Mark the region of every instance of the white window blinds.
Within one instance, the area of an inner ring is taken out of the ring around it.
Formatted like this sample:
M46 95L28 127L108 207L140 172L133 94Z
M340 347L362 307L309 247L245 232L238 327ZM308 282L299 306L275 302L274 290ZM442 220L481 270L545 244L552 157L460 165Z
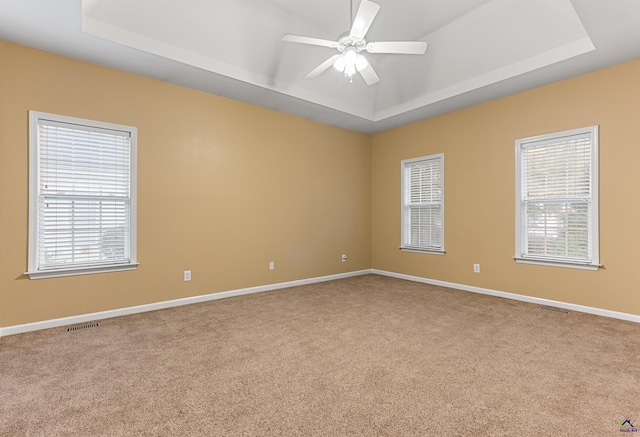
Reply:
M129 128L112 125L105 127L104 123L89 124L88 120L67 119L57 116L48 117L44 114L35 120L37 150L32 150L38 158L32 167L37 173L36 201L31 204L37 208L35 221L32 225L34 254L30 254L30 271L37 272L135 263L134 254L132 220L133 199L132 192L134 132Z
M597 127L517 141L517 152L519 163L519 182L518 193L520 234L516 257L529 258L567 263L597 264L597 143Z
M443 237L443 164L444 156L441 154L420 158L402 161L402 196L403 200L402 211L402 248L429 251L443 251L444 246Z

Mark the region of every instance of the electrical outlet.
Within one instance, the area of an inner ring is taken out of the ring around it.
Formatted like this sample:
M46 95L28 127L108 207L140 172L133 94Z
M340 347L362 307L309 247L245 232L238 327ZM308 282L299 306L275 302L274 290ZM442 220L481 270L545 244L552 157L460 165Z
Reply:
M347 255L345 254L343 254L341 258L341 260L343 263L347 261Z
M275 264L272 260L270 263L269 261L269 270L274 270L275 268Z
M473 268L474 273L480 273L480 264L475 264L474 263Z
M184 272L183 278L185 282L187 281L191 281L191 271L189 270L185 271Z

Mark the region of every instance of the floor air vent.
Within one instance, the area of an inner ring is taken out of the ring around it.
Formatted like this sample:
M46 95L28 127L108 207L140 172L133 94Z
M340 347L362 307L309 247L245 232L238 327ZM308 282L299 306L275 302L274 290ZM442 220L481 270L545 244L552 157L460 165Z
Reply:
M565 310L565 309L549 306L540 306L539 309L548 311L557 312L555 313L569 314L569 311Z
M80 325L69 327L67 328L67 332L72 332L85 329L98 327L101 325L98 322L94 323Z

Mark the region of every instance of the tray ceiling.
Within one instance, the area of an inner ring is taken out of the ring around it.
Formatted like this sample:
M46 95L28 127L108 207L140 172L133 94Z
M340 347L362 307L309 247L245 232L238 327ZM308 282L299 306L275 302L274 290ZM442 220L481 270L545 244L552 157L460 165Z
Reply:
M0 0L0 38L152 77L352 129L372 133L582 73L640 57L640 2L633 0L602 1L589 0L373 0L382 6L366 37L368 41L420 40L429 43L425 55L365 54L382 80L368 87L358 74L351 81L332 68L310 81L303 76L337 52L330 48L282 42L285 33L335 40L349 29L360 0L314 0L164 0Z

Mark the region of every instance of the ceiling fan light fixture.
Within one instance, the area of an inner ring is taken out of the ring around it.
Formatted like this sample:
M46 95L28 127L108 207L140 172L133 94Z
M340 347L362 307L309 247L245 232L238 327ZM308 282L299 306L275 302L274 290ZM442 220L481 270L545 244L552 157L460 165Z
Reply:
M344 55L343 55L339 57L338 57L334 63L333 65L335 69L341 72L344 72L346 65L347 65L346 60Z
M347 64L344 70L344 73L346 77L352 77L356 72L356 68L355 64Z
M361 71L366 68L369 64L365 56L358 53L355 64L357 71Z
M368 63L365 57L357 53L356 47L348 47L340 57L336 59L333 65L336 70L343 72L346 77L351 77L358 71L360 71L368 66Z
M355 48L353 47L348 47L345 51L344 55L347 65L355 65L356 63L357 57L358 55Z

